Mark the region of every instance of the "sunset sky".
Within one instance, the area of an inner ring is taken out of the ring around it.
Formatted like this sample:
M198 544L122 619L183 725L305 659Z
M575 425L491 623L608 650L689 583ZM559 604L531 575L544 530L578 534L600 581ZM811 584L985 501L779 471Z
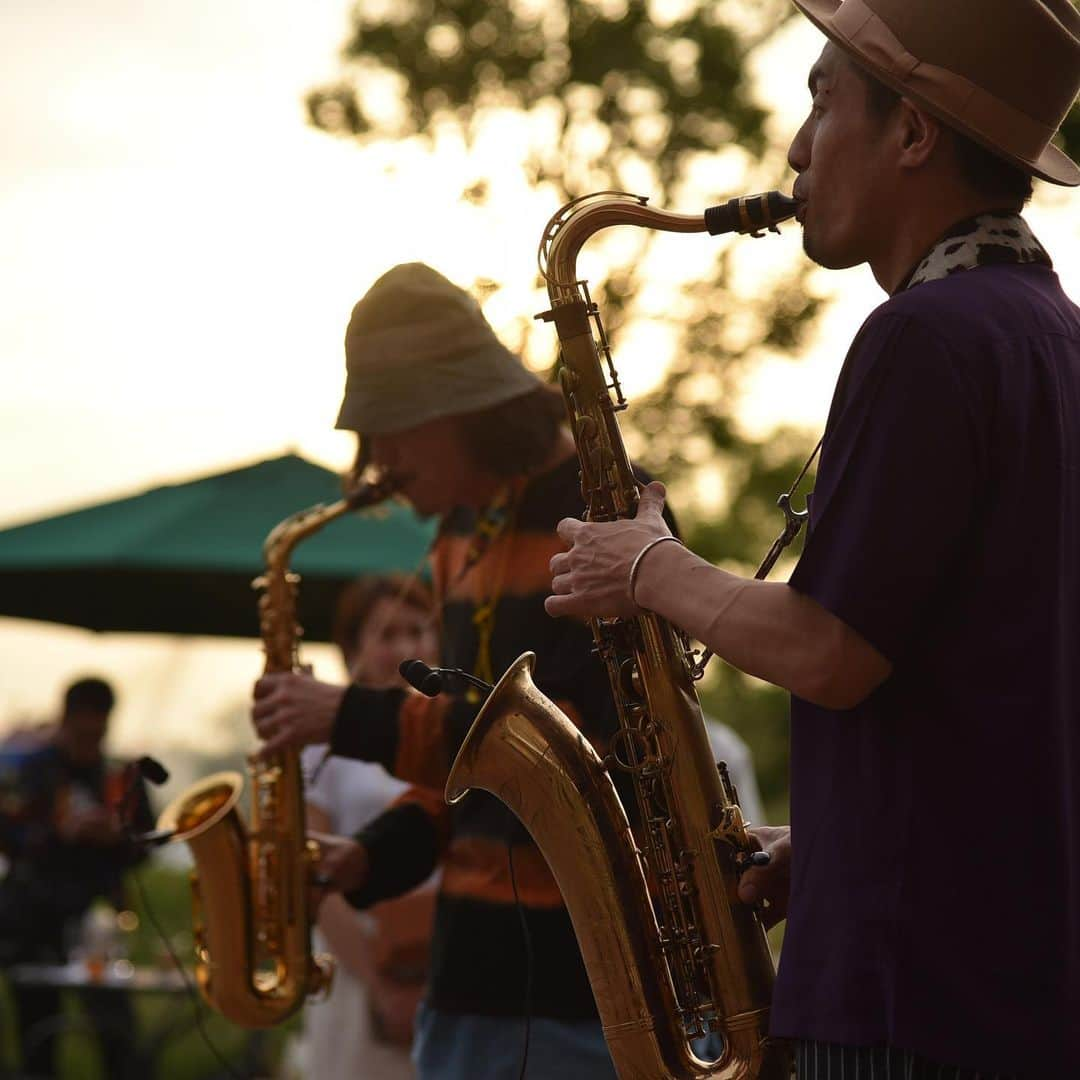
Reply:
M363 151L305 126L303 91L334 74L351 4L338 0L5 0L0 38L0 234L4 241L0 273L0 526L263 458L290 447L336 468L346 460L350 439L332 429L343 378L341 337L350 307L379 273L393 263L421 258L465 284L480 275L508 281L485 309L497 329L507 330L536 307L530 279L539 232L555 206L510 177L507 200L480 210L459 199L477 169L461 150L446 146L435 160L415 145ZM122 749L202 743L214 738L211 721L242 701L260 660L254 642L214 643L95 635L0 618L0 731L22 717L48 715L64 680L93 669L115 678L122 694L114 741ZM757 377L746 406L747 423L759 430L784 419L820 428L844 349L862 318L882 298L865 269L821 276L819 287L839 298L819 328L813 349L800 365L770 365ZM805 109L805 73L821 45L813 29L796 22L763 65L762 97L780 108L776 131L790 135ZM1029 218L1059 264L1067 290L1080 295L1076 204L1066 192L1044 193ZM645 332L619 362L631 394L659 377L664 343ZM516 133L511 123L477 150L492 171L505 170ZM790 258L799 246L794 229L774 250ZM329 653L316 649L315 660L333 675Z

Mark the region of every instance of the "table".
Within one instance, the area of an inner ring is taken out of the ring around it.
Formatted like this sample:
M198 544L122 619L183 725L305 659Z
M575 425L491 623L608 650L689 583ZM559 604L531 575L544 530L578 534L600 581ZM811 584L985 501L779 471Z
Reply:
M21 963L6 968L6 975L12 983L28 986L49 987L59 990L100 990L146 994L180 996L189 1001L188 982L196 995L194 973L187 971L187 981L178 969L136 966L125 960L108 963L99 975L92 977L85 962L51 963ZM187 1034L198 1026L193 1002L191 1008L169 1008L165 1021L143 1034L136 1049L137 1075L149 1078L156 1076L156 1064L165 1047L173 1040ZM244 1060L232 1063L237 1072L245 1076L263 1075L264 1040L261 1032L251 1032L245 1044ZM86 1019L59 1015L34 1025L26 1035L25 1042L70 1030L92 1030ZM214 1080L229 1074L220 1071L213 1074ZM0 1077L7 1075L0 1064Z
M183 975L175 968L161 969L150 967L136 967L128 961L120 960L107 964L100 977L92 978L85 963L74 961L62 964L38 963L24 963L13 965L6 969L8 977L15 983L77 989L88 987L155 993L188 993ZM195 976L188 974L193 986Z

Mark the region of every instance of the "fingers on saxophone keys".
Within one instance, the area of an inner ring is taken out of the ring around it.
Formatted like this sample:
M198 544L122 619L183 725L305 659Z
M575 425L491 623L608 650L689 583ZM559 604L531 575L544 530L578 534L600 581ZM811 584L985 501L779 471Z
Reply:
M573 593L572 578L571 573L562 573L552 578L551 586L552 592L557 595L569 595Z
M293 746L296 741L291 730L287 727L276 729L276 734L268 738L256 752L255 757L260 760L264 760L273 755Z
M644 487L640 498L637 517L650 513L658 516L662 515L666 499L666 487L659 481L653 481Z
M257 701L272 695L289 673L279 672L273 672L260 677L255 684L254 691L254 696Z
M585 525L581 520L574 518L564 518L558 523L557 532L560 538L567 543L573 544L577 536Z
M274 717L275 709L267 707L261 707L257 704L252 710L252 722L258 734L263 738L268 737L272 734L276 724Z
M566 573L569 569L570 563L570 555L566 552L560 552L552 557L549 563L549 570L553 577Z
M579 614L577 598L572 595L553 595L547 597L544 604L546 613L553 617L558 617Z
M278 715L284 704L283 696L280 690L276 689L271 692L256 696L252 706L252 720L259 733L264 736L270 734L270 731L264 731L264 727L268 724L272 725L278 722Z
M257 733L264 739L270 738L279 732L286 722L282 715L282 705L275 699L259 703L252 709L252 721Z

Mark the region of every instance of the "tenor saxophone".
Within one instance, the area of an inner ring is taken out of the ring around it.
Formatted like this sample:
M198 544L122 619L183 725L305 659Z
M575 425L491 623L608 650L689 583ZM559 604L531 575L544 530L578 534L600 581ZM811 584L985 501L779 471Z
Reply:
M497 684L461 747L448 779L447 798L453 803L474 787L494 793L518 816L542 851L560 887L575 929L616 1071L622 1080L752 1080L777 1080L791 1075L787 1049L766 1035L774 970L759 913L737 900L738 878L755 857L726 767L714 763L693 682L699 673L688 640L665 620L647 611L630 619L591 619L595 644L609 676L620 725L603 759L531 679L533 654L521 656ZM616 420L625 403L598 311L576 271L577 253L597 230L622 223L673 232L759 232L793 216L798 204L776 192L739 199L696 216L652 210L641 197L605 192L569 203L550 221L541 243L540 263L552 306L541 318L554 322L561 344L559 375L580 463L587 521L634 517L640 492ZM616 772L628 775L635 793L637 824L633 830L611 779ZM697 1057L692 1041L714 1030L722 1035L723 1051L713 1062Z
M186 841L193 856L192 890L196 981L206 1002L230 1021L245 1028L266 1028L280 1023L296 1011L309 995L329 988L333 972L332 958L312 955L310 941L312 915L307 898L312 869L318 855L317 845L307 839L302 776L298 750L286 750L248 765L252 794L249 826L245 826L237 810L244 783L240 772L222 772L203 778L168 805L159 817L158 829L174 833L172 839ZM345 499L297 512L274 527L263 545L265 573L252 584L261 591L259 604L266 673L296 670L300 630L296 618L297 576L289 571L289 558L298 544L347 512L382 501L389 493L388 482L363 483Z

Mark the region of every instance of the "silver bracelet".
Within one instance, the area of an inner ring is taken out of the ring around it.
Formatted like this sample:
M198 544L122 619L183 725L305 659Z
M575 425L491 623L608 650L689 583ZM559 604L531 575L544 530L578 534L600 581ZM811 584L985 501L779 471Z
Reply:
M668 534L649 541L638 553L630 567L628 588L631 601L636 604L635 593L637 575L644 556L655 546L666 541L673 541L681 545L682 541L678 537Z

